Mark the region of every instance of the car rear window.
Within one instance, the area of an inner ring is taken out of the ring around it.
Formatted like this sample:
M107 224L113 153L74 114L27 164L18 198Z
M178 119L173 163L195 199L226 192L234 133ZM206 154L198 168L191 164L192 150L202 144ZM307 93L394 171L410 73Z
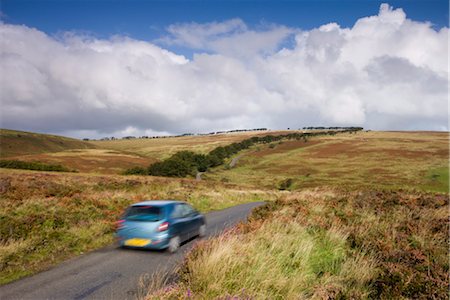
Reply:
M153 206L130 206L125 213L125 219L135 221L158 221L162 219L162 211L161 207Z

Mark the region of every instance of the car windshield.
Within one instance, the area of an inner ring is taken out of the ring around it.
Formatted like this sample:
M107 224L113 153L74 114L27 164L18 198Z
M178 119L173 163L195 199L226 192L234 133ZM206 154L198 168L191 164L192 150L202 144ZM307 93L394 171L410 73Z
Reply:
M157 221L161 220L162 216L162 209L159 207L152 206L146 205L148 206L133 206L129 207L125 214L125 219L135 221Z

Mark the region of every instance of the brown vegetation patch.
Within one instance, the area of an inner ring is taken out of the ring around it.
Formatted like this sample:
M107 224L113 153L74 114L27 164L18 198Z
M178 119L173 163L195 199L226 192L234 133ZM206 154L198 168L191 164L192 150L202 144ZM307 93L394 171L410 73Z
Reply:
M368 170L368 172L371 174L379 174L386 175L384 174L389 173L391 172L387 170L382 168L373 168Z
M395 149L383 149L375 150L371 151L364 151L365 153L374 152L382 153L392 157L398 157L410 159L425 159L432 156L437 154L438 152L425 151L421 150L417 150Z
M319 147L315 147L311 152L311 156L317 158L325 158L334 157L340 155L345 155L348 157L354 157L364 155L361 150L360 147L363 143L360 141L353 140L351 141L340 142L334 143L329 143Z
M350 174L352 174L352 172L351 171L347 171L342 170L338 171L331 171L327 172L327 175L331 178L340 178L346 176Z
M280 145L279 143L275 143L276 146L274 148L270 148L268 147L262 150L254 152L250 155L257 157L262 157L268 155L287 152L288 151L294 150L307 147L321 143L321 141L319 140L307 140L309 141L305 142L302 140L297 140L295 141L283 141Z
M374 154L381 155L385 155L391 157L395 157L411 159L425 159L428 157L436 156L442 158L448 158L449 153L448 150L440 148L432 151L426 150L417 150L405 149L403 145L399 145L395 148L382 148L374 144L353 140L354 141L349 141L333 143L329 143L322 146L317 147L312 150L311 156L318 158L328 158L340 155L344 155L349 158L369 156ZM405 142L403 141L395 140L398 142ZM416 143L424 142L422 140Z
M443 158L447 158L447 159L449 158L449 154L450 154L448 149L439 149L435 151L434 150L433 155Z
M156 159L139 157L138 156L103 153L100 155L86 153L80 154L74 151L64 152L60 155L50 154L41 154L13 157L13 159L24 161L49 163L50 164L60 164L70 169L76 170L80 172L107 174L118 174L127 169L138 166L143 166L145 167L157 161Z
M313 174L317 174L319 172L315 169L307 166L304 166L296 164L292 164L290 165L284 165L273 167L266 169L266 172L271 174L278 175L280 174L292 176L309 176Z

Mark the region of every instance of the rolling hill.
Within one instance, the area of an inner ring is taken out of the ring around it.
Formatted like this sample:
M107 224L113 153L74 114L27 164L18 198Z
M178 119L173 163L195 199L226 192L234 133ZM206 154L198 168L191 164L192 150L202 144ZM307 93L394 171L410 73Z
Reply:
M314 137L307 141L286 141L264 145L258 145L239 154L239 161L233 169L228 165L216 168L213 172L202 175L205 179L273 188L281 187L282 183L289 179L290 183L288 189L293 190L323 186L347 186L353 188L372 187L392 189L403 188L409 189L413 188L428 191L448 192L449 187L448 180L449 147L448 132L372 132L352 134L343 134L334 136Z
M2 158L18 156L24 155L56 152L74 149L94 149L96 146L88 142L66 137L53 135L3 129L0 129L0 157Z
M186 150L204 154L212 150L217 147L228 145L235 142L239 142L245 139L255 136L275 135L288 133L288 131L247 131L249 132L229 133L210 135L173 137L165 138L155 138L124 139L101 141L91 141L92 144L99 148L120 151L126 151L133 152L142 156L153 158L159 160L164 159L179 151Z

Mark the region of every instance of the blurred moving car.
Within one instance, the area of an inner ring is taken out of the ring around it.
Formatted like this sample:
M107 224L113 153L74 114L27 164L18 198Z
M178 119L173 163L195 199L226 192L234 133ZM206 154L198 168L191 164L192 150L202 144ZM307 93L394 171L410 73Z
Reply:
M196 236L204 237L206 233L206 224L205 217L188 204L182 201L162 200L160 201L146 201L134 204L128 207L121 219L117 223L117 228L116 235L118 242L121 247L133 247L153 249L167 249L172 253L177 251L181 243Z

